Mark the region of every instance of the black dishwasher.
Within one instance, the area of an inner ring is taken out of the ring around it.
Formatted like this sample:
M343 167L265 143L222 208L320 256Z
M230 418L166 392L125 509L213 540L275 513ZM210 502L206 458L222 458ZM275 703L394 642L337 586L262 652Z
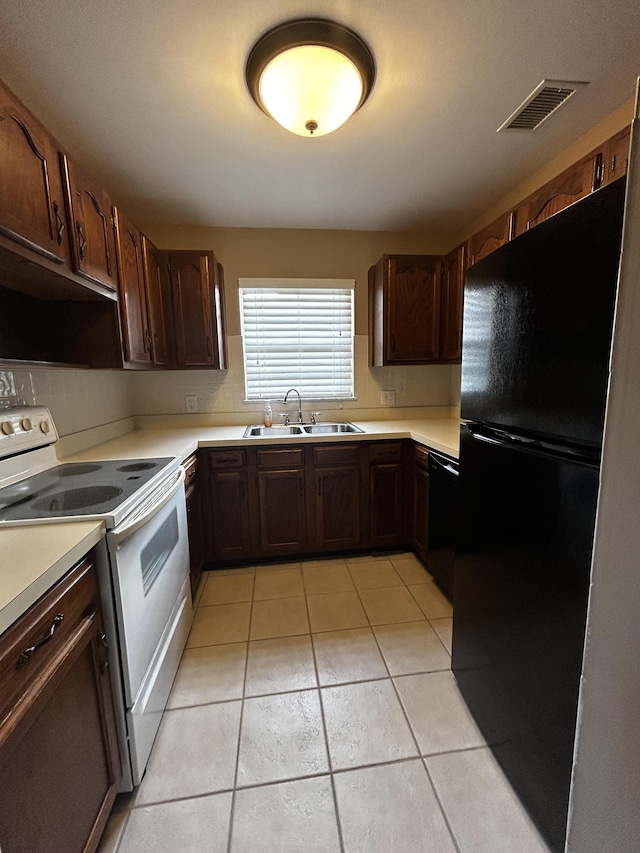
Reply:
M453 599L456 513L459 466L457 460L444 454L430 450L429 455L429 530L427 562L428 569L449 599Z

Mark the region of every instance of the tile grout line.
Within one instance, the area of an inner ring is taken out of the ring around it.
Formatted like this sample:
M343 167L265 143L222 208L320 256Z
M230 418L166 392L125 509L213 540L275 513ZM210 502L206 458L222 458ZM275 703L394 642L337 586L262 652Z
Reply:
M239 761L245 701L246 682L248 670L249 648L253 615L254 600L253 597L255 589L256 577L256 571L253 575L252 592L252 596L247 636L243 683L242 688L241 704L238 731L238 741L236 751L235 769L231 799L231 804L229 816L229 824L227 842L227 853L231 853L232 848L235 807L237 784L239 768Z
M423 757L421 760L432 789L436 800L439 806L453 843L457 853L462 853L462 849L459 843L441 799L429 769L426 758Z
M314 668L319 700L321 719L323 730L329 775L330 784L332 793L339 845L341 853L345 853L344 841L343 836L336 790L331 757L329 746L329 741L325 715L324 706L316 655L315 644L313 640L313 633L311 630L311 619L309 609L308 596L304 576L304 571L301 567L303 582L303 588L305 592L305 604L310 630L310 638Z
M412 726L407 712L402 701L394 679L391 673L373 626L370 627L380 654L389 673L389 678L393 690L407 724L418 753L418 758L421 762L446 826L448 830L457 853L461 853L461 851L451 825L443 807L426 764L426 760L422 754L419 742ZM409 586L405 582L405 587ZM428 625L428 620L425 614ZM420 606L416 600L419 608Z

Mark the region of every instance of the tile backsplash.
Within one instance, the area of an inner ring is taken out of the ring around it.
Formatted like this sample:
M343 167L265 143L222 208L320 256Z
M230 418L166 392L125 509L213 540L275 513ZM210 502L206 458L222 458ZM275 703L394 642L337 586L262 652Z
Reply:
M59 434L63 436L119 420L131 416L127 376L122 371L58 369L44 370L30 370L0 371L0 405L44 405L50 409ZM2 396L10 388L15 388L15 393Z
M64 436L118 421L136 415L173 415L186 413L186 395L196 395L198 414L234 415L233 422L250 422L261 418L263 403L246 403L242 362L242 341L240 335L228 338L230 369L225 371L205 370L173 371L131 371L71 369L0 370L0 407L34 404L45 405L50 409L60 435ZM355 399L332 405L320 401L313 406L326 412L343 409L354 419L358 410L378 410L390 415L390 408L381 403L381 391L393 391L395 408L446 407L459 403L460 368L456 365L436 365L370 368L367 362L367 336L355 336ZM285 408L274 400L274 417Z
M129 375L133 415L181 414L186 412L186 395L196 395L198 413L242 413L248 415L262 413L263 403L246 403L243 371L242 340L240 336L229 336L228 341L230 370L225 371L201 370L162 372L137 372ZM367 361L367 336L355 336L355 400L344 401L340 408L347 410L388 408L381 405L381 390L395 391L395 407L448 406L455 402L455 385L459 380L459 366L433 365L402 367L369 368ZM274 401L274 421L279 413L278 403ZM291 384L285 384L282 390L284 395ZM319 407L326 406L321 400Z

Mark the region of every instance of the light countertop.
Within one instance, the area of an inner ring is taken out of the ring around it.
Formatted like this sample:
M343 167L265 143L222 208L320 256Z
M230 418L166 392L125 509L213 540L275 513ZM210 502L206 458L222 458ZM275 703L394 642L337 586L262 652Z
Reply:
M0 529L0 634L4 631L48 590L104 536L104 525L103 521L88 521L32 525Z
M353 421L365 434L320 435L265 438L243 438L245 426L171 427L136 430L63 458L63 462L154 457L179 457L183 461L200 447L302 443L311 443L410 438L429 448L458 457L459 421L454 418L425 418L388 421ZM70 521L0 529L0 634L34 603L105 534L102 521Z
M449 454L457 459L459 439L459 420L452 418L426 418L391 421L351 421L357 426L364 430L364 434L320 435L265 438L243 438L244 426L180 427L145 429L137 430L65 457L63 462L172 456L180 457L183 461L200 447L303 443L316 443L397 438L410 438L428 447Z

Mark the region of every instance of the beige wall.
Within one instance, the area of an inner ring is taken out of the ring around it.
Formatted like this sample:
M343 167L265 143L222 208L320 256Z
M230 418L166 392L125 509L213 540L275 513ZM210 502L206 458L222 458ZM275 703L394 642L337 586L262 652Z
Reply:
M340 408L351 410L380 409L380 390L396 391L396 408L449 406L456 403L460 368L444 365L380 368L368 368L367 315L367 271L383 253L441 253L445 247L444 241L422 234L347 231L163 227L143 224L143 229L160 248L212 249L225 268L225 290L230 369L226 371L193 371L129 376L134 414L172 414L185 412L185 394L195 394L198 398L198 411L205 413L228 413L251 419L262 407L244 403L244 380L237 280L242 277L266 277L355 278L355 389L357 400L346 402ZM320 404L326 416L329 409Z
M531 193L596 148L602 143L631 123L634 111L634 100L631 99L624 104L550 161L544 167L533 174L525 181L515 187L458 234L450 248L459 244L527 197Z
M185 394L196 394L200 413L234 414L241 419L261 409L244 403L244 383L237 283L239 277L321 277L354 278L356 282L355 353L356 402L344 404L345 409L380 409L380 390L395 390L397 408L459 405L460 367L436 365L401 368L369 368L367 344L367 270L383 253L445 253L631 122L634 104L630 100L495 204L454 239L440 234L182 227L167 227L141 222L144 231L161 248L212 249L224 266L231 370L225 371L140 372L130 373L60 369L32 372L34 402L50 406L62 435L107 423L132 415L185 413Z
M408 234L388 232L264 229L165 227L143 224L143 229L159 248L212 249L225 268L225 289L227 296L227 309L228 333L233 336L241 334L237 290L239 277L263 277L354 278L356 282L356 335L367 335L367 270L384 254L403 253L440 254L450 247L442 238L433 238L425 234Z

